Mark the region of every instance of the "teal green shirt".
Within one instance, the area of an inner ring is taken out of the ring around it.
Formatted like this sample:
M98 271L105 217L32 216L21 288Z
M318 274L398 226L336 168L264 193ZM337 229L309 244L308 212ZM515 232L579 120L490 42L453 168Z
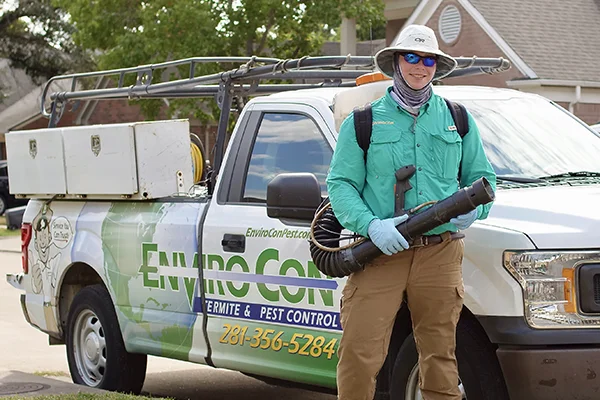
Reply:
M469 132L461 139L446 103L442 97L434 94L426 104L421 107L419 115L415 117L397 104L388 92L386 95L372 103L373 121L371 141L365 164L364 153L357 142L352 113L342 123L327 179L328 192L333 210L340 223L347 229L367 237L369 224L375 218L383 219L393 217L395 205L394 195L395 171L404 166L415 165L417 170L409 181L412 187L405 195L405 209L410 209L428 201L441 200L450 196L462 187L469 186L480 177L486 177L495 191L496 187L496 176L485 154L478 129L474 120L469 113ZM448 231L454 232L458 230L452 223L446 223L426 233L438 234ZM478 219L486 219L492 203L477 207ZM462 177L458 183L458 173L462 157Z

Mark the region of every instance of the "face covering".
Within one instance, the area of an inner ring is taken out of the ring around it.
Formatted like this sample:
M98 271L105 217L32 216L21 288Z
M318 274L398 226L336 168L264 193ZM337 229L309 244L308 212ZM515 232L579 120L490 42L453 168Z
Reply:
M397 58L394 58L394 64L393 87L391 94L392 98L403 108L410 112L417 113L419 108L428 101L432 94L431 81L423 88L419 90L415 90L408 85L403 77L401 69Z

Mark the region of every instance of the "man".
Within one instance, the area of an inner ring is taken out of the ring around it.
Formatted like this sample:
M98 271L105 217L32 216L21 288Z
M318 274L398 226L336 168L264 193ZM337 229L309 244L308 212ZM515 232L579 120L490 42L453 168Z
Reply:
M337 377L339 400L373 400L376 376L386 357L395 316L405 296L411 313L415 340L419 354L420 387L425 400L461 400L455 352L455 333L463 302L462 262L464 246L460 230L466 229L477 219L486 219L491 205L482 206L426 233L426 239L410 243L394 228L408 216L394 216L394 199L395 171L406 165L416 165L416 172L410 180L412 187L405 195L405 210L429 201L441 200L482 177L487 177L495 190L495 174L484 153L478 129L472 117L468 117L469 132L461 139L445 100L432 92L432 81L448 75L456 66L456 61L440 50L434 33L429 27L412 25L402 31L396 44L377 53L376 64L381 71L394 80L386 95L372 103L372 135L365 162L363 150L358 146L352 114L342 124L327 180L329 195L334 213L344 227L369 238L385 255L376 259L363 270L352 274L348 279L342 295L341 319L343 334L338 352L339 358Z

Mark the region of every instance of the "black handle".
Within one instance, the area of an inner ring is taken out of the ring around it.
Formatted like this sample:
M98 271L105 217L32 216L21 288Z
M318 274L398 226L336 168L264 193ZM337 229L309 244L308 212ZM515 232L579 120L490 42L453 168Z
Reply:
M225 234L221 243L224 251L232 252L241 253L245 252L245 235L229 234Z

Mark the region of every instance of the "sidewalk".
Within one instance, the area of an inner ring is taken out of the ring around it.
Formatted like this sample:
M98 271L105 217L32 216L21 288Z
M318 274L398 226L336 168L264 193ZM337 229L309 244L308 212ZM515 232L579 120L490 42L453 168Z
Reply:
M32 374L15 371L3 370L0 369L0 397L7 396L18 395L21 397L31 397L41 395L76 394L79 393L95 393L97 394L108 393L104 391L74 384L66 381L44 377Z
M105 391L73 384L70 378L64 377L50 378L28 373L12 370L8 370L0 367L0 398L7 396L18 395L21 397L31 397L41 395L75 394L80 393L105 393ZM21 242L20 235L12 236L0 237L0 252L20 253ZM22 318L21 313L18 317Z
M0 252L4 252L19 253L21 252L21 239L19 234L14 236L8 236L0 237Z

